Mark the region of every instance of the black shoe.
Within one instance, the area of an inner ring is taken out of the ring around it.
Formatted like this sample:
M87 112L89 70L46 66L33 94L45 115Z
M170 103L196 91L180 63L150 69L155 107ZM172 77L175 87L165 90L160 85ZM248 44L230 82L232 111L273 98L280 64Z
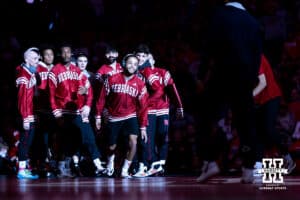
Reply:
M106 173L106 169L102 168L104 169L99 170L98 168L95 172L95 177L106 177L107 171Z
M81 171L79 165L77 165L79 164L75 165L73 170L76 177L83 177L84 176Z

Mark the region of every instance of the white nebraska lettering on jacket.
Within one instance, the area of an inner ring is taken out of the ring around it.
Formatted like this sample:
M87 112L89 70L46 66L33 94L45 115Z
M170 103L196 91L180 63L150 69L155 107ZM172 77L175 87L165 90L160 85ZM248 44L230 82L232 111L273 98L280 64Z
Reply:
M58 82L60 83L66 80L79 80L79 76L77 72L67 71L65 72L63 72L58 75Z
M39 75L42 81L43 80L47 80L48 76L48 73L50 72L40 72Z
M130 95L131 96L136 97L138 94L138 92L136 88L129 86L131 85L121 84L114 84L113 86L112 84L112 88L111 86L113 92L118 93L125 93Z

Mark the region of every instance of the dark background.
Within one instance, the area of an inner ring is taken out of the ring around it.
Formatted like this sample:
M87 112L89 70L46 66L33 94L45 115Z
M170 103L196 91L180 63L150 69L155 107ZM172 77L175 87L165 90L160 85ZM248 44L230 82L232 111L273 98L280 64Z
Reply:
M0 64L1 68L0 89L0 134L7 142L15 126L16 101L15 80L15 67L22 62L23 51L29 47L34 46L40 47L43 43L50 43L57 47L63 41L73 44L75 51L85 51L89 56L89 70L95 72L103 63L104 47L108 44L114 44L120 52L120 57L131 52L136 45L142 42L148 44L155 57L157 65L168 69L174 78L183 101L186 116L184 120L178 121L173 120L170 129L170 160L174 158L178 164L174 170L187 170L196 169L199 165L199 159L197 155L197 143L196 138L199 133L197 126L198 114L197 110L201 99L201 87L198 80L198 73L202 68L202 56L205 51L201 46L205 41L205 33L209 15L214 5L223 3L222 0L90 0L36 0L31 5L24 0L2 0L0 8ZM299 66L300 51L299 38L300 0L246 0L245 5L248 11L258 19L262 26L264 43L264 52L271 63L283 89L287 105L291 100L292 92L296 88L296 95L300 94L300 73L296 76Z

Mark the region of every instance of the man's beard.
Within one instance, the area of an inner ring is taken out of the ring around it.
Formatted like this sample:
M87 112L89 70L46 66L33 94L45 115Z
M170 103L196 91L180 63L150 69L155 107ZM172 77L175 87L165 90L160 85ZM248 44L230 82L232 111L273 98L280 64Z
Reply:
M71 59L62 59L62 62L63 64L67 64L71 62Z
M117 57L108 57L107 59L107 63L110 64L114 63L117 59Z

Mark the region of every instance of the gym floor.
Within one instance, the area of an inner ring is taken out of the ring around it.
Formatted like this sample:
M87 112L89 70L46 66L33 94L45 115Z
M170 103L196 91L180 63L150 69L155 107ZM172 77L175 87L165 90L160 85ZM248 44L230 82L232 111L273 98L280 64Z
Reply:
M167 199L173 200L186 199L190 200L195 199L214 199L218 200L227 199L233 200L246 199L266 200L283 199L299 199L300 189L300 176L285 176L283 185L269 185L241 184L239 177L218 176L203 184L196 183L196 176L170 176L126 179L118 178L92 178L88 177L80 178L53 178L51 179L43 178L36 180L19 180L15 177L7 176L0 176L0 200L14 199L31 200L53 199L57 200L78 199L82 200L107 199L145 200L155 199L158 200Z

